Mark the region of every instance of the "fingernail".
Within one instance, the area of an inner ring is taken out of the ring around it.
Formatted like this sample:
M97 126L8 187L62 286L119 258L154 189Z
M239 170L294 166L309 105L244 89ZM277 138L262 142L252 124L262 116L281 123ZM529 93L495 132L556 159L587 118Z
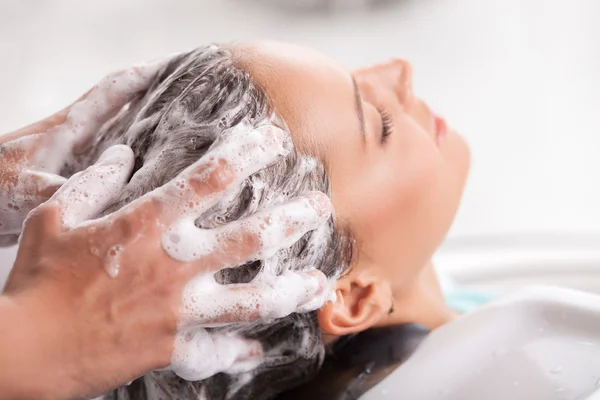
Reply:
M112 165L121 164L125 164L133 160L134 156L133 152L129 146L123 145L116 145L110 147L104 151L96 163L97 164L103 164Z
M308 200L310 204L317 213L320 219L327 220L331 215L333 208L330 200L328 196L321 192L314 191L312 192L308 192L303 194Z
M313 301L316 297L322 294L324 290L327 285L327 279L321 271L317 270L314 270L302 273L305 275L304 283L306 291L306 297L302 298L299 303L297 307L302 307Z
M284 130L280 128L273 125L267 125L256 128L256 131L260 133L264 138L265 145L267 146L276 148L280 156L286 156L292 152L293 148L293 143L290 134Z

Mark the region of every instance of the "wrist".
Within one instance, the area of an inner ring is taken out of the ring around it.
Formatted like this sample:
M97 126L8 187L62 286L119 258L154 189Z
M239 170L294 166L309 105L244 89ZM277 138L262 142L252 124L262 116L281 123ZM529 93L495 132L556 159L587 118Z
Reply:
M4 366L0 379L0 391L9 398L35 398L43 389L39 386L38 373L43 373L46 367L45 365L31 364L31 360L36 348L28 343L31 329L24 321L24 317L20 315L22 309L14 299L5 295L0 295L0 365Z
M6 367L0 377L0 387L3 394L7 393L9 398L34 398L38 399L66 397L71 391L72 385L60 355L59 334L54 328L47 313L32 300L22 296L16 297L0 295L0 364Z

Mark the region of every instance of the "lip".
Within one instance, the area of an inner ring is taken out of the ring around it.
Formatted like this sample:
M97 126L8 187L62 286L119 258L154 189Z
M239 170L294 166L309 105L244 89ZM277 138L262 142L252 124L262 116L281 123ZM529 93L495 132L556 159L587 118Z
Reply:
M436 144L438 144L439 145L441 140L447 135L448 129L446 121L441 117L437 115L434 113L432 113L434 121L435 129L435 136Z

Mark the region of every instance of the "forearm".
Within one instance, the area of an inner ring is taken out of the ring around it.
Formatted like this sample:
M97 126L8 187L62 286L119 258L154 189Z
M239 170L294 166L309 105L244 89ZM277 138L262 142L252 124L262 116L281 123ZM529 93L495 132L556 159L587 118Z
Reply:
M55 356L60 351L56 344L56 335L51 334L41 321L36 321L39 314L18 303L11 297L4 295L0 295L0 398L15 399L33 399L58 398L70 391L69 379L60 379L64 373L63 367Z

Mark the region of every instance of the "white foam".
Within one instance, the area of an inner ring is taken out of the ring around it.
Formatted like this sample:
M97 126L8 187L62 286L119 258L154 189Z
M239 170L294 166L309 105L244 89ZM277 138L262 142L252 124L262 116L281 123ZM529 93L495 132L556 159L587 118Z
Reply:
M197 381L205 379L221 372L233 374L249 371L256 368L262 362L262 347L258 341L242 338L234 334L228 334L210 333L200 328L191 328L178 333L175 343L175 347L170 368L181 378L191 381Z
M328 282L324 289L321 293L314 296L310 301L299 307L298 306L297 312L301 313L304 312L309 312L320 308L328 302L336 303L337 299L335 288L337 282L337 278L333 278L328 280Z

